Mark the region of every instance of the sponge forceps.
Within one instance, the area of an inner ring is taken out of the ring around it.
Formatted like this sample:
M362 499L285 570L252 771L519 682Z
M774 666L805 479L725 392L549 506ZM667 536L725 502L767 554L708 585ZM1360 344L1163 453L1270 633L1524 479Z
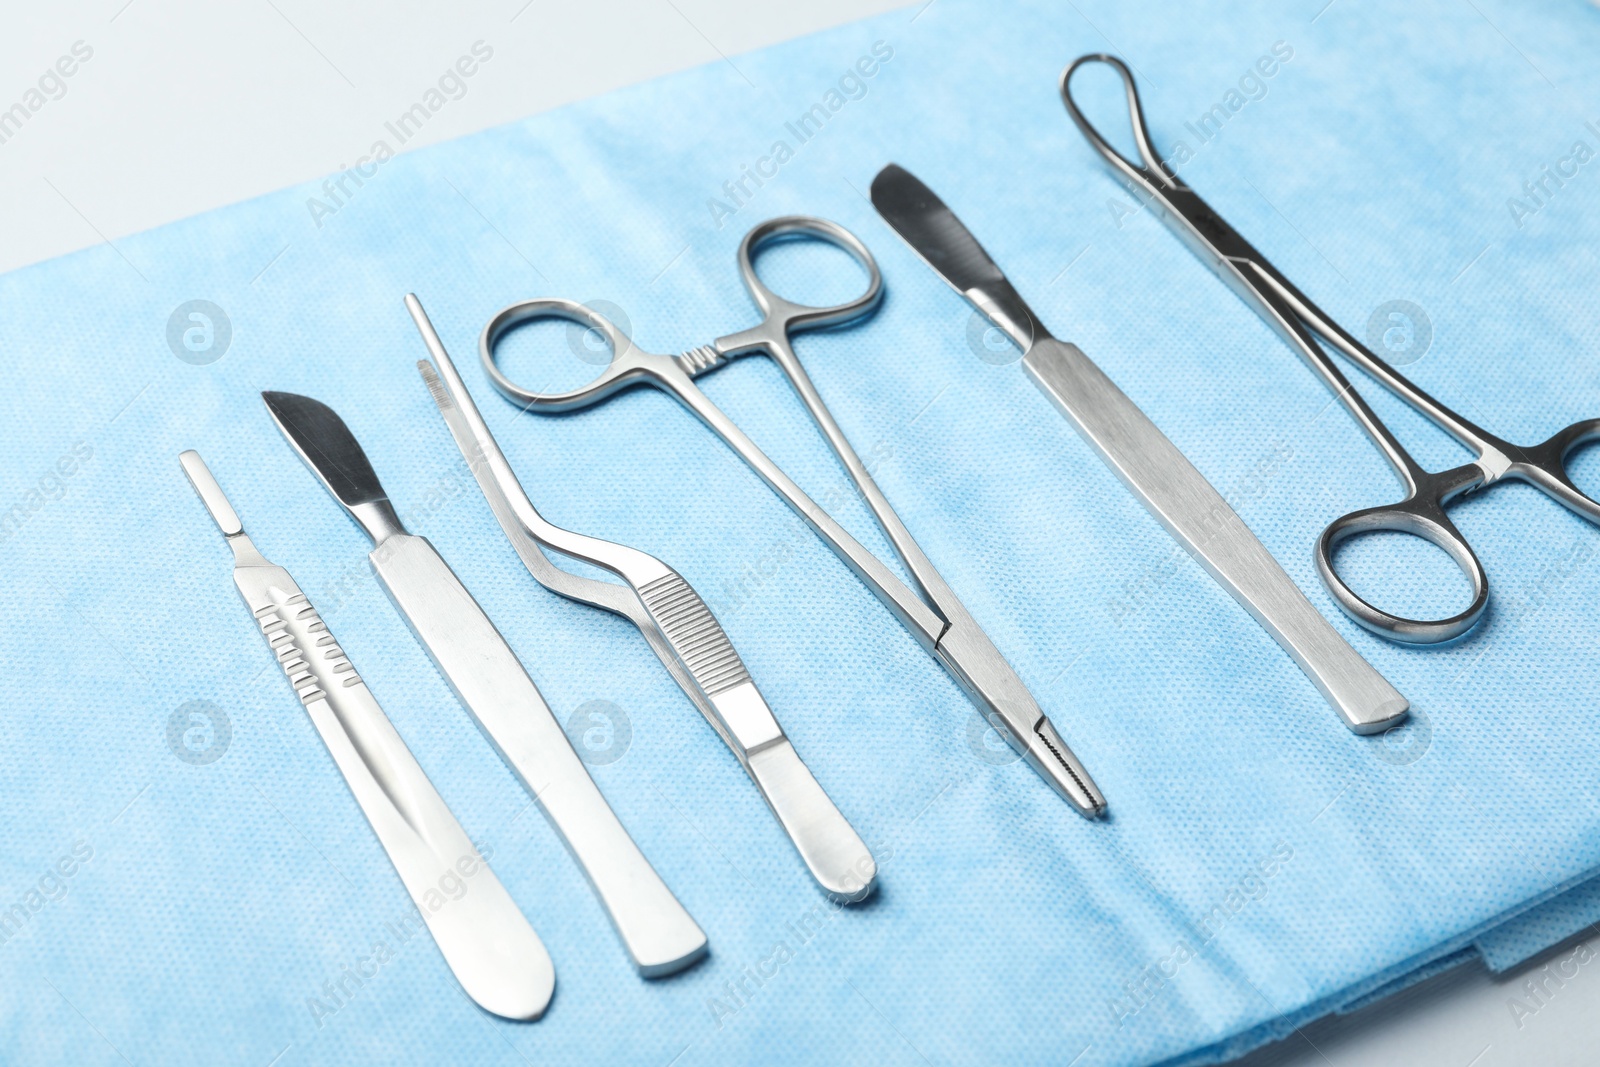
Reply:
M1521 447L1496 437L1442 404L1365 346L1304 295L1164 164L1150 142L1136 85L1128 67L1115 56L1095 54L1079 57L1063 73L1059 89L1071 119L1109 166L1159 208L1168 227L1274 328L1330 387L1395 470L1407 494L1399 503L1356 510L1329 523L1316 543L1315 560L1323 583L1345 613L1368 630L1396 642L1418 645L1446 642L1465 635L1477 624L1487 606L1488 580L1476 554L1446 513L1446 506L1460 496L1507 478L1527 483L1592 523L1600 524L1600 504L1578 489L1565 470L1567 457L1585 443L1600 439L1600 418L1574 422L1539 444ZM1463 611L1442 620L1415 620L1392 614L1364 600L1336 573L1333 556L1338 545L1348 538L1370 532L1404 533L1422 538L1448 553L1472 585L1472 601ZM1381 386L1476 455L1471 462L1438 473L1422 469L1351 384L1319 339L1347 358ZM1078 69L1093 62L1111 66L1122 79L1141 166L1123 157L1082 114L1071 93L1071 78Z
M808 216L789 216L761 222L746 235L738 250L738 265L746 288L763 317L762 323L677 355L646 354L604 316L580 304L564 299L536 299L513 304L492 317L480 337L480 356L485 370L500 393L527 410L542 413L566 412L596 404L620 390L643 383L670 393L730 446L829 546L957 681L988 720L1048 783L1081 813L1090 818L1104 810L1105 799L1022 682L914 540L831 415L792 348L790 333L844 324L872 314L882 297L882 277L870 250L839 224ZM700 390L693 380L737 357L760 353L777 362L913 577L919 591L913 591L796 484ZM563 318L592 328L608 341L613 360L591 384L573 391L549 394L528 391L511 381L496 364L494 353L500 339L516 326L538 318ZM867 289L853 300L823 308L792 303L770 290L755 272L754 257L771 242L795 238L818 239L849 253L868 275Z

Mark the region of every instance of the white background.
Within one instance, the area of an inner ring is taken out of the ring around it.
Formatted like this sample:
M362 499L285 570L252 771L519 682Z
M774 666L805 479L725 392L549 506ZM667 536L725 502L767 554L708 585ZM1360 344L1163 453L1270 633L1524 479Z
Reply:
M0 11L0 101L11 104L80 39L94 54L0 151L0 271L9 270L333 172L366 150L376 130L479 38L496 49L493 68L471 81L469 94L432 118L408 148L441 141L626 85L897 7L905 0L613 0L560 4L544 0L474 0L429 4L414 0L211 0L109 0L60 4L7 1ZM1539 966L1572 950L1570 945L1501 980L1473 963L1352 1017L1325 1020L1243 1062L1253 1067L1502 1067L1513 1064L1570 1067L1600 1063L1600 957L1585 967L1519 1027L1507 1004Z

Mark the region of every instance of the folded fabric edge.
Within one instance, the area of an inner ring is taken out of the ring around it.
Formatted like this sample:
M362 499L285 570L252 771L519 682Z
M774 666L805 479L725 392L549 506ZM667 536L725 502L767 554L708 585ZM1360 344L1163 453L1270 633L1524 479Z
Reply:
M1490 922L1285 1015L1159 1063L1159 1067L1201 1067L1233 1061L1327 1015L1348 1015L1387 999L1440 974L1480 958L1491 973L1501 974L1561 943L1586 928L1600 925L1600 869L1591 870L1544 895L1529 900Z
M1600 926L1600 874L1592 874L1588 879L1518 912L1514 917L1487 930L1476 939L1475 946L1489 970L1496 974L1505 973L1580 932Z
M1389 998L1430 978L1471 962L1479 956L1475 944L1436 957L1420 965L1410 972L1391 981L1345 1002L1335 1009L1333 1014L1347 1015Z
M1434 957L1401 975L1373 988L1368 981L1359 985L1367 991L1341 1002L1340 996L1350 997L1352 987L1335 996L1323 999L1291 1015L1285 1015L1234 1035L1223 1041L1187 1052L1162 1063L1158 1067L1201 1067L1233 1061L1275 1041L1282 1040L1302 1027L1330 1015L1344 1014L1388 998L1419 982L1472 961L1477 955L1475 947L1469 945Z

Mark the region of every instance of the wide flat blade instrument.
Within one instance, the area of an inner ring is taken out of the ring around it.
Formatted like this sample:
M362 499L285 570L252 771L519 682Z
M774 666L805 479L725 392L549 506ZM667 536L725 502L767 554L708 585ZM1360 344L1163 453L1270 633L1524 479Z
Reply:
M1334 630L1213 486L1143 412L1076 346L1052 336L958 217L925 184L903 168L891 163L876 176L871 187L872 202L887 222L938 275L977 308L1023 350L1023 369L1143 505L1227 591L1266 629L1301 668L1352 730L1362 734L1384 731L1403 721L1409 703Z

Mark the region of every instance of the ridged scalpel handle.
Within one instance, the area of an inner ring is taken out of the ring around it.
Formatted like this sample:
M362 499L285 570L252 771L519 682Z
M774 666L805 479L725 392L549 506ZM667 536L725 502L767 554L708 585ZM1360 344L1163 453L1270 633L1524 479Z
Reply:
M482 1008L508 1018L533 1019L543 1013L553 992L554 970L543 944L432 785L319 616L287 571L264 559L244 533L239 518L199 454L191 449L181 454L180 463L235 554L234 582L321 738L460 985Z
M553 993L554 969L545 947L431 783L310 603L294 584L271 580L261 567L245 567L238 574L240 590L266 595L270 602L252 609L270 646L379 839L450 968L470 996L485 1009L507 1018L528 1019L541 1016Z

